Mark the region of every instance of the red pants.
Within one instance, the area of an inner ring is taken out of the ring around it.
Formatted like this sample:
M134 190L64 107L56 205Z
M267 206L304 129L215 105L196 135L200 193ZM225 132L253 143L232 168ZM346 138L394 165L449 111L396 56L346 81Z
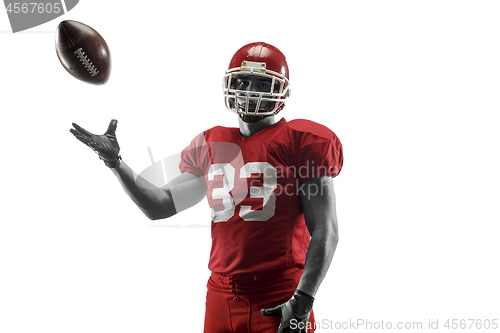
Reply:
M277 272L263 272L252 274L230 276L212 272L207 284L207 292L205 322L204 333L276 333L278 329L281 319L280 317L268 317L261 314L260 310L274 307L288 301L292 296L297 287L302 271L296 268L292 268ZM309 322L314 322L314 315L311 311ZM311 328L308 333L315 332Z

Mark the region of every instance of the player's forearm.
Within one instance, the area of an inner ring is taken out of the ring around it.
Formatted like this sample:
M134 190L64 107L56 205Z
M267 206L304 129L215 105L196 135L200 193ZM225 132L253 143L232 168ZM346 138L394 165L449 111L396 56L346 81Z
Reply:
M316 229L311 236L311 240L307 252L304 270L297 288L298 289L314 297L328 270L338 243L338 234L334 228L319 229Z
M157 219L170 217L176 213L174 205L170 194L167 189L161 189L156 187L141 177L136 175L130 167L125 163L122 160L117 167L111 169L121 184L127 194L148 218L155 220Z

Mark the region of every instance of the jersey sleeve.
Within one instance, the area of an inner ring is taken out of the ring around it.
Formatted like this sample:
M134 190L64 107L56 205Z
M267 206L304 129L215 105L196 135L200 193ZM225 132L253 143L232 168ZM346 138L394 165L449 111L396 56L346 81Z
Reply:
M206 142L204 133L201 133L194 139L191 142L181 153L181 159L179 167L181 173L188 172L192 173L199 178L203 179L205 174L204 169L205 163L208 156L208 147Z
M297 174L300 184L310 179L326 175L333 177L335 177L340 173L343 163L343 151L341 142L333 132L332 133L331 138L317 138L314 140L308 140L308 143L300 147L298 154L297 167Z

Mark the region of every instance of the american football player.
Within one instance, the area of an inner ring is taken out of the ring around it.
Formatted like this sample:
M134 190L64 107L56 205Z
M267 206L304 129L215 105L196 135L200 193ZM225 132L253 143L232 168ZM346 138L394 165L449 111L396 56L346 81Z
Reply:
M283 109L290 92L288 64L282 52L270 44L259 42L245 45L235 53L223 78L224 101L227 108L239 116L239 128L214 127L198 135L181 154L180 175L162 188L155 187L136 175L119 155L120 149L116 137L117 120L112 120L105 135L95 135L75 124L71 131L75 137L94 150L116 176L129 196L150 220L167 218L196 204L206 196L211 208L212 228L212 246L209 263L211 274L207 284L205 332L314 332L313 302L320 285L327 272L338 242L337 222L333 178L340 172L343 162L342 145L336 135L326 127L308 120L276 121L275 116Z

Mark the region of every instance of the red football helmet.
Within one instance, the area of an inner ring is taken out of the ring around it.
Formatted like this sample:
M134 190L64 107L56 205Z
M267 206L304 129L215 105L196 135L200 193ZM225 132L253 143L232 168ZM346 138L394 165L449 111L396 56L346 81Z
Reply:
M229 68L225 73L223 80L223 90L226 108L241 115L264 116L277 114L284 106L284 102L290 96L289 72L286 60L284 54L277 48L269 44L262 42L247 44L241 48L235 53L230 62ZM265 78L271 83L268 91L245 90L239 89L235 83L239 76L250 75Z

